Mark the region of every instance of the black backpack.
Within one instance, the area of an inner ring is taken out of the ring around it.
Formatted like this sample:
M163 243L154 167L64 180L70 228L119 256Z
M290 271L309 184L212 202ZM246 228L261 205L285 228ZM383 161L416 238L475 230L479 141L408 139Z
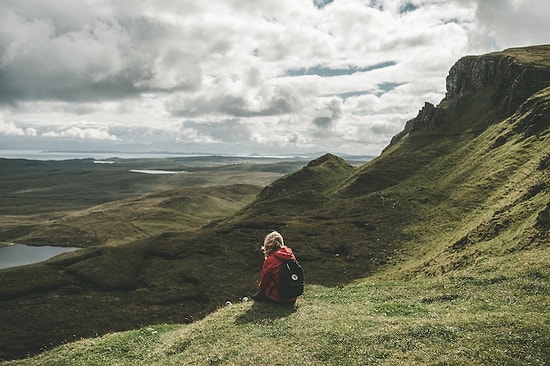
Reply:
M283 260L282 262L280 282L278 287L279 289L279 293L282 297L291 298L297 297L303 294L304 290L304 273L302 268L298 262L294 260Z

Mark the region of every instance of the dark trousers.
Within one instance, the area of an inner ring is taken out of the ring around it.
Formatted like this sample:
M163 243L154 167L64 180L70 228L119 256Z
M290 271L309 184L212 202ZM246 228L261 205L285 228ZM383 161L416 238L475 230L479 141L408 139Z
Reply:
M287 302L278 302L273 300L266 295L264 291L260 289L257 293L252 296L252 299L258 302L268 303L286 305L291 305L295 304L295 301Z
M258 302L271 303L277 303L271 299L265 294L264 290L262 290L260 289L257 293L252 296L252 299Z

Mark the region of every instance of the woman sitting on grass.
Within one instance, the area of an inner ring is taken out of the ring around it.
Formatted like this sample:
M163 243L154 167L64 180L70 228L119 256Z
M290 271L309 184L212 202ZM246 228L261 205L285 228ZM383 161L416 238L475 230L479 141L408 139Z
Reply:
M262 270L260 274L259 291L252 297L255 301L273 303L295 303L297 297L284 297L279 294L279 284L281 276L281 270L283 261L291 259L297 261L293 253L291 248L284 245L284 241L282 235L275 230L265 237L263 246L261 248L265 257Z

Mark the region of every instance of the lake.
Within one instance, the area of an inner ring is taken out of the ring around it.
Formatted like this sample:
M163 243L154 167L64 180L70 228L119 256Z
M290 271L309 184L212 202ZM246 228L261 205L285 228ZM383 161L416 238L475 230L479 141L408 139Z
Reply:
M57 255L62 253L74 251L81 248L69 247L43 246L31 246L19 244L15 244L4 247L0 247L0 269L25 265L44 261Z

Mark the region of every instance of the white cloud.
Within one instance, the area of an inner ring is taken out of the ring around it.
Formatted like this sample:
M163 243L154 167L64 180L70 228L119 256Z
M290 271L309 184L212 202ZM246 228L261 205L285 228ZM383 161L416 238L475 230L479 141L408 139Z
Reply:
M13 122L6 122L0 119L0 135L7 136L37 136L37 132L35 128L29 127L24 128L18 126Z
M492 51L502 47L548 42L549 24L544 17L550 6L533 0L376 0L279 0L214 0L206 2L195 0L76 0L72 1L4 0L0 4L0 111L13 124L3 123L1 131L37 139L44 137L70 139L89 142L114 141L130 149L141 144L152 149L200 149L203 143L207 151L238 149L242 152L306 150L377 154L426 101L437 103L443 97L447 72L455 61L466 54Z
M476 12L475 33L473 38L474 46L478 47L483 50L488 47L501 48L524 46L549 43L550 27L550 23L548 20L548 14L550 14L550 2L546 1L528 0L485 0L479 2Z
M87 139L98 140L109 140L113 141L119 139L114 135L112 135L109 131L108 127L83 128L73 126L61 131L48 131L41 134L42 137L65 138Z

